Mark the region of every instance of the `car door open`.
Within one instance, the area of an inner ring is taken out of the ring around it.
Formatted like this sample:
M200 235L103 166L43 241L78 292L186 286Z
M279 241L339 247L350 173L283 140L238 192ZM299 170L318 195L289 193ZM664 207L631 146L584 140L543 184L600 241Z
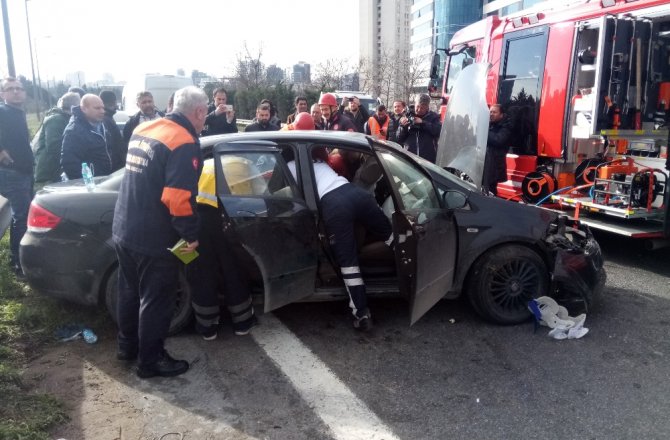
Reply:
M264 310L267 312L312 294L314 290L317 267L317 230L313 214L306 206L279 150L274 143L261 141L239 141L219 144L214 147L217 193L226 217L226 226L232 226L231 232L256 263L261 274L264 287Z
M392 217L395 245L394 249L400 290L409 300L410 308L410 324L414 323L447 293L453 283L457 245L457 231L452 213L441 206L439 196L432 181L427 172L405 154L394 147L385 145L370 139L373 150L380 161L391 186L395 209Z

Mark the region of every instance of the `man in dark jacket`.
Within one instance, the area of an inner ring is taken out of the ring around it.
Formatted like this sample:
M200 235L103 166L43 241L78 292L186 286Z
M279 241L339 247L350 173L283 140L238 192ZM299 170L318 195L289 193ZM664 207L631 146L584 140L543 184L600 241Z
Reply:
M388 140L395 142L398 142L397 133L400 124L399 123L400 118L403 116L406 108L406 103L401 100L397 100L393 102L393 112L389 116L390 120L388 130Z
M4 103L0 105L0 195L8 199L11 208L12 218L10 233L10 266L17 276L23 276L19 259L19 244L27 229L27 220L29 208L33 194L33 153L30 146L30 141L25 112L22 108L26 98L26 92L21 82L14 78L5 78L0 83L0 88Z
M365 131L364 127L366 122L368 122L370 116L366 108L360 105L360 101L358 97L349 97L347 98L343 98L339 108L339 112L349 118L353 123L357 132L364 133Z
M123 133L124 147L124 151L127 153L128 143L132 134L136 127L142 123L159 119L165 115L155 107L153 96L149 91L138 92L136 105L140 110L127 121L124 127Z
M270 105L265 103L258 106L256 112L256 122L249 125L245 128L245 132L272 131L276 131L280 129L278 127L270 123Z
M157 376L175 376L188 371L189 362L174 359L166 352L164 345L175 306L180 260L168 250L181 240L185 242L182 252L193 252L198 246L198 215L196 209L196 196L198 192L198 177L203 166L198 134L202 131L207 113L207 97L201 89L190 85L176 92L173 112L166 117L142 125L134 132L129 145L126 169L120 188L114 214L112 233L119 264L119 294L117 312L119 330L117 359L127 361L138 359L137 375L142 378Z
M493 104L490 108L490 122L487 143L487 147L482 184L484 189L497 196L497 184L507 180L506 156L508 151L511 132L508 122L504 117L503 107L499 104Z
M93 94L86 94L82 97L80 106L72 108L72 116L64 132L61 159L61 166L68 179L78 179L82 177L82 163L88 163L95 176L109 175L112 170L112 163L110 149L110 141L107 136L107 132L102 123L104 116L104 107L101 99Z
M430 98L427 94L421 94L417 99L415 105L415 116L410 120L406 115L400 118L400 125L397 132L398 143L402 144L409 151L433 163L436 161L437 145L441 129L441 122L438 114L429 110Z
M110 151L112 158L112 172L124 167L125 165L127 150L127 145L124 141L120 130L114 118L117 108L117 103L116 96L113 91L106 90L101 92L99 96L103 102L105 113L103 124L108 133L110 141Z
M238 132L236 119L234 110L227 103L227 93L224 88L218 88L213 91L213 103L208 108L208 114L205 123L205 127L202 136L227 133L234 133Z
M63 137L64 131L71 117L73 107L80 105L80 96L75 92L68 92L59 99L56 107L48 111L46 117L40 130L38 141L38 146L35 152L36 167L35 170L35 182L38 188L48 183L61 181L61 164L60 166Z

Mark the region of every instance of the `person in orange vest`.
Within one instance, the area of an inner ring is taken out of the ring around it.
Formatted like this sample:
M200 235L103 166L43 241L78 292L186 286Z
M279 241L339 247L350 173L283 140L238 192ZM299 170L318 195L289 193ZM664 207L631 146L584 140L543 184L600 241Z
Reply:
M375 113L371 116L369 118L365 126L365 133L376 137L381 140L388 140L388 131L390 119L387 114L386 107L381 103L377 108Z

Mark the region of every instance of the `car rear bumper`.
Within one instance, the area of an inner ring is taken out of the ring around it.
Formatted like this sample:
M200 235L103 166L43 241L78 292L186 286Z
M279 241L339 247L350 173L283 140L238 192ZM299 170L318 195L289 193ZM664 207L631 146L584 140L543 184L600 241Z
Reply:
M46 238L41 234L34 234L28 231L22 239L20 249L20 260L27 281L31 288L42 294L86 305L99 305L99 290L101 281L104 276L104 267L99 258L82 249L81 243L77 243L67 240Z

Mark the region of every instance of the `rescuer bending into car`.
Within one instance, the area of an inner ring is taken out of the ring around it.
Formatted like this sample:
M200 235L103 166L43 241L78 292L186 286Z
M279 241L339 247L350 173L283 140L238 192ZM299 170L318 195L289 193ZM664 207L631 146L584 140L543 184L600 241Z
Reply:
M222 219L223 213L217 199L214 163L213 159L209 159L204 162L202 173L199 180L197 202L200 221L199 244L198 250L201 256L186 266L188 279L192 287L193 295L192 303L196 320L196 331L207 341L216 339L220 312L218 294L220 286L224 288L224 300L231 316L234 333L240 336L245 335L258 323L252 304L250 287L241 272L233 252L233 247L227 237Z
M391 240L392 226L372 195L364 190L352 184L345 178L339 175L326 163L327 153L323 147L315 147L312 151L314 177L320 202L320 211L332 249L350 299L350 305L354 318L353 325L356 330L369 331L372 327L372 319L367 303L366 291L358 260L358 249L354 227L358 224L364 226L369 238L374 241ZM297 181L296 165L295 161L290 161L287 166Z
M142 378L157 376L175 376L188 371L189 362L174 359L164 350L164 340L168 332L174 308L180 261L168 250L183 238L187 243L182 252L191 252L198 247L198 215L196 209L197 184L202 163L198 134L203 129L207 112L207 96L200 88L190 86L176 91L173 112L166 117L140 125L134 132L130 140L126 166L115 209L112 232L119 263L119 293L117 313L119 330L117 359L122 360L138 360L137 375Z

